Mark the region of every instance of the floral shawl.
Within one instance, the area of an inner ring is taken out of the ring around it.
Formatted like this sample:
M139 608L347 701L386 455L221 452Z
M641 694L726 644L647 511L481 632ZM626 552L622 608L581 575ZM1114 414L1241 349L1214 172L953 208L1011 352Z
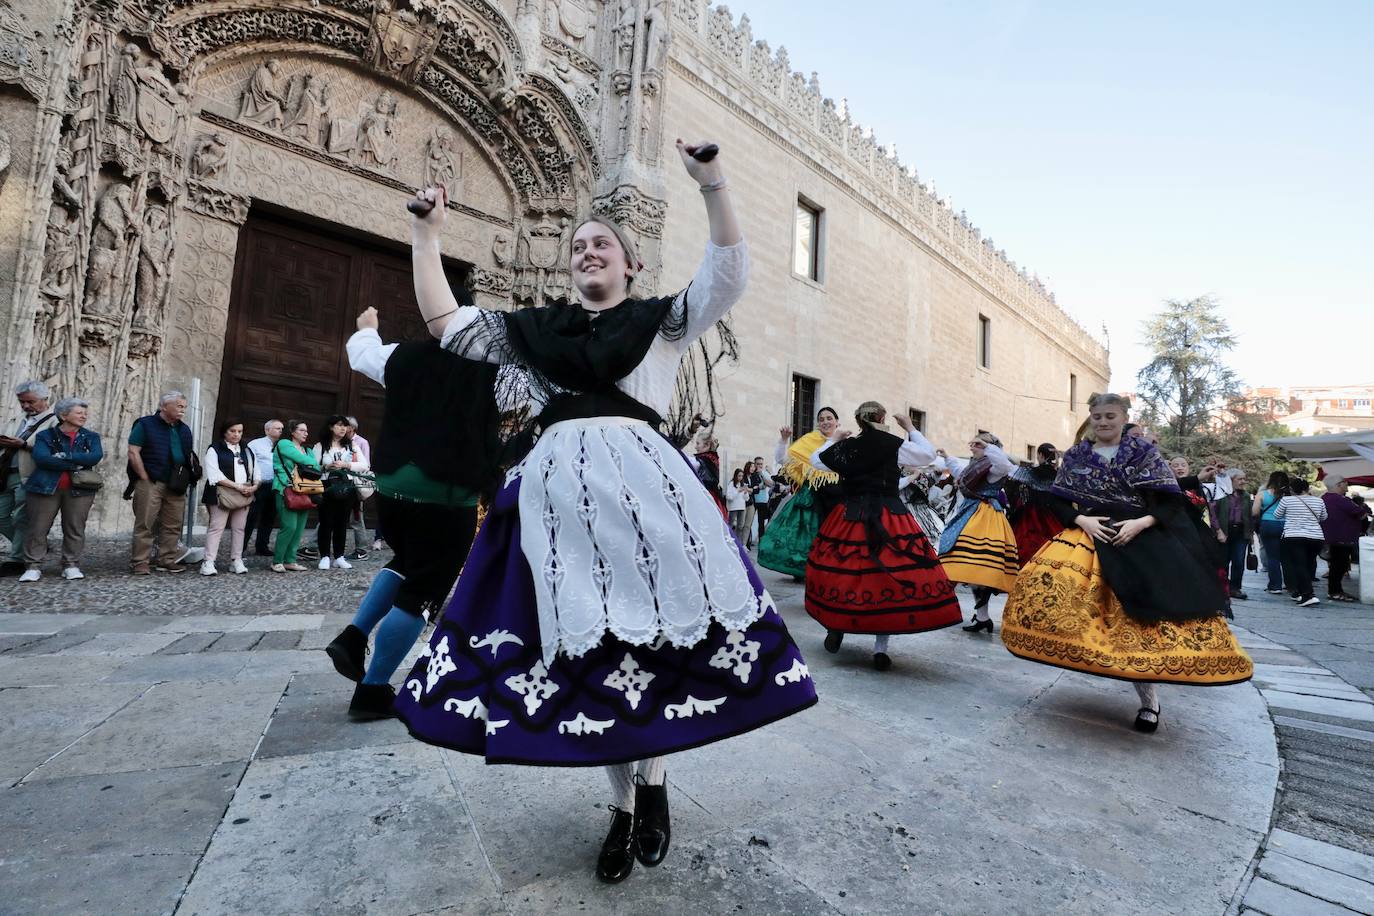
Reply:
M1123 437L1116 453L1110 460L1094 451L1092 442L1079 442L1065 453L1051 492L1083 506L1103 507L1113 505L1139 509L1145 506L1142 490L1178 494L1180 490L1176 478L1154 445L1139 437Z

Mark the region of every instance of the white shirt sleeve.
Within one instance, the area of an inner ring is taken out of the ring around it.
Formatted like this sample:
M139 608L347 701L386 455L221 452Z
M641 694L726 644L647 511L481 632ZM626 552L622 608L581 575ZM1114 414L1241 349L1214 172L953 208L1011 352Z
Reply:
M465 358L497 364L510 362L510 350L504 335L503 325L491 318L497 314L472 306L461 306L446 325L441 341L442 346ZM455 337L460 333L464 334L461 349L455 349L452 345ZM481 326L471 327L479 322Z
M991 461L991 468L988 479L990 483L1000 480L1011 474L1017 465L1006 453L1002 448L989 444L985 450L985 454Z
M351 368L384 386L384 375L386 362L396 348L397 344L383 344L376 329L365 328L357 331L347 341L346 348Z
M968 459L961 458L950 456L937 456L931 461L932 465L939 469L948 471L956 477L960 476L969 463Z
M350 463L350 469L356 472L364 472L369 470L370 466L368 461L359 447L355 444L352 450L352 459Z
M227 479L219 467L219 459L213 447L206 450L202 464L205 474L206 486L217 486L219 482Z
M908 434L906 439L899 448L897 459L899 465L922 467L932 463L936 460L935 449L925 436L918 430L912 429Z
M775 448L774 459L774 465L781 469L785 462L788 448L790 444L785 438L780 438Z
M810 462L813 467L819 470L833 472L831 468L820 459L820 454L833 445L836 440L828 440L814 451L810 457Z
M730 310L743 294L749 271L749 255L747 243L742 239L733 246L724 247L708 242L705 256L689 286L679 297L673 308L686 307L687 333L678 343L679 349L684 350Z

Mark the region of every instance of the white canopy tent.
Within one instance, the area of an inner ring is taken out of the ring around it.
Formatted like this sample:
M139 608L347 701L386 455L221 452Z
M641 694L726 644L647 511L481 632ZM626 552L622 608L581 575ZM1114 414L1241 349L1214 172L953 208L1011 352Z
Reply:
M1321 466L1326 477L1348 479L1374 477L1374 429L1355 432L1310 436L1272 438L1263 440L1262 444L1279 451L1291 458L1315 462Z

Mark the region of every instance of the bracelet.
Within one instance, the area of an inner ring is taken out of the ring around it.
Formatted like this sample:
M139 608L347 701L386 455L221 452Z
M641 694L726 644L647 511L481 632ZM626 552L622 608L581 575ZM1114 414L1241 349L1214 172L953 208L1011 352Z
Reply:
M699 190L703 193L709 193L721 190L727 187L727 180L722 177L708 184L699 186Z
M425 320L426 326L436 320L446 318L451 315L455 314L458 309L456 308L437 316Z

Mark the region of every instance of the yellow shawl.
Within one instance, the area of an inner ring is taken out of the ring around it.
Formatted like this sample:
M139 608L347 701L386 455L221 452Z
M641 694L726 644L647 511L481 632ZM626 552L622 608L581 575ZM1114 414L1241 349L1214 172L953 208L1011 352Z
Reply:
M839 475L832 471L817 470L810 462L811 455L827 440L820 432L814 430L799 438L789 446L780 474L796 488L807 482L814 488L839 482Z

